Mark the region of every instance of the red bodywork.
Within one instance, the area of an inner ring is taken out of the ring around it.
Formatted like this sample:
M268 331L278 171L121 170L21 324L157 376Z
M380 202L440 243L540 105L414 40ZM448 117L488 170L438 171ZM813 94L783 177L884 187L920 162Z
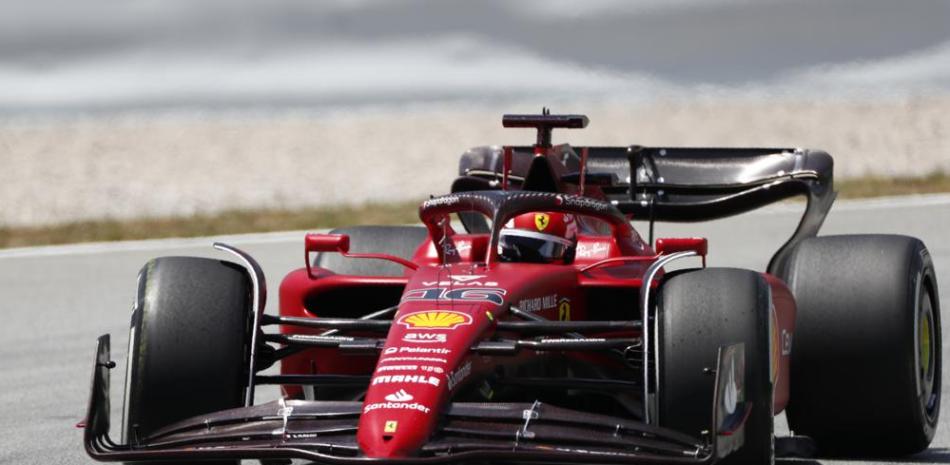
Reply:
M281 370L288 374L372 374L363 404L357 439L361 450L367 457L390 458L414 456L436 428L440 411L461 388L501 367L522 365L546 354L526 350L512 357L482 356L468 349L495 336L495 322L511 318L508 304L550 320L639 319L636 296L642 284L646 268L660 256L628 225L613 225L613 234L591 233L579 235L575 261L568 265L501 262L490 248L491 234L457 234L444 224L442 212L422 209L421 215L430 235L418 248L403 277L343 276L309 265L288 274L280 285L280 315L295 317L359 317L369 308L383 308L398 301L399 306L380 357L344 354L334 349L310 349L283 360ZM783 410L788 400L789 357L795 318L795 302L783 282L765 273L771 291L773 308L772 345L775 414ZM705 266L705 240L664 240L657 245L666 252L700 249ZM604 356L567 352L566 357L607 366L615 362ZM307 243L332 249L340 240L312 235ZM285 395L294 398L311 397L298 386L284 386ZM282 327L282 332L317 334L321 331ZM605 296L628 295L627 299L610 301L605 307ZM552 157L554 153L538 152L538 157Z
M663 314L671 309L664 282L672 282L674 269L707 265L708 243L701 238L653 238L654 222L700 222L737 215L792 196L807 196L806 210L793 234L774 254L762 276L769 289L769 354L773 413L781 413L789 402L789 367L797 308L788 286L774 275L785 275L797 246L816 235L834 200L832 157L823 151L784 147L653 147L637 145L575 147L551 144L551 129L580 129L589 123L585 115L552 115L546 110L540 115L504 115L502 126L536 130L536 144L516 147L480 146L464 152L449 194L424 201L418 213L424 227L357 227L344 234L308 234L304 240L304 266L286 275L279 288L279 316L265 314L267 288L262 268L249 254L223 243L214 246L237 257L251 280L243 406L183 419L123 445L109 439L109 370L112 366L109 335L99 337L84 443L94 459L111 461L168 460L304 459L331 465L352 465L374 460L424 465L452 463L716 463L745 446L747 418L761 426L762 395L750 400L744 380L753 373L756 391L763 388L764 353L754 353L755 366L746 365L748 346L704 328L690 328L695 348L667 338L688 313ZM552 213L571 214L578 233L575 248L534 249ZM687 405L689 413L711 406L709 424L676 425L667 409ZM673 357L680 348L690 351L690 377L663 376L663 370L685 359ZM254 404L256 385L280 385L285 396L270 403ZM500 230L518 215L535 213L536 232L528 221L500 242ZM756 299L755 337L763 336L765 307ZM630 225L634 217L650 224L647 242ZM280 362L281 376L260 373ZM752 454L771 445L758 436ZM686 292L706 296L711 291L697 287ZM731 324L729 315L723 316L709 324ZM388 261L385 268L357 260ZM513 262L517 260L559 260L551 263Z

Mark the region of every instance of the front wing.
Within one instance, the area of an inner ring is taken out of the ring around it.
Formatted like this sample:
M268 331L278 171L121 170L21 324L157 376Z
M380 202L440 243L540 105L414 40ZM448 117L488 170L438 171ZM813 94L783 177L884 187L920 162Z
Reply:
M374 462L426 464L489 461L497 463L712 463L741 445L744 413L750 405L725 419L722 407L727 390L723 368L733 361L728 357L742 357L741 345L720 349L711 430L702 440L672 430L625 419L565 409L546 404L482 403L452 403L444 409L439 430L415 458L375 459L361 456L356 440L356 429L362 406L361 402L312 401L278 401L201 415L168 426L146 438L135 438L128 444L118 444L110 439L109 393L111 361L109 335L99 337L84 436L85 448L92 458L103 461L247 459L304 459L323 464L352 464ZM734 425L723 431L716 425Z

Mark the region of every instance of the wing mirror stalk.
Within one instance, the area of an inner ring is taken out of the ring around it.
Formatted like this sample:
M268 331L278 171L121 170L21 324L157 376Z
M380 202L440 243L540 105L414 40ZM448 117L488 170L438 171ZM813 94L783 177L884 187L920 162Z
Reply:
M706 267L706 258L708 251L708 240L705 238L695 238L657 238L655 245L655 250L658 255L667 255L678 252L689 251L693 251L702 258L703 267Z
M344 234L306 234L305 239L305 262L308 275L311 279L317 279L312 270L312 264L310 259L311 253L339 253L343 256L348 258L367 259L377 259L390 261L401 265L412 270L418 269L418 265L401 257L386 254L372 253L350 253L350 239L348 235Z

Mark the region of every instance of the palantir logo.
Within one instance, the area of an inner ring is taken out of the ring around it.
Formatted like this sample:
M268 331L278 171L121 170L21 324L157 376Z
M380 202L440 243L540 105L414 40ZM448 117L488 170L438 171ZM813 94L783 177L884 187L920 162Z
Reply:
M400 389L400 390L389 395L385 396L385 400L392 402L406 402L410 401L415 398L404 390L405 389Z

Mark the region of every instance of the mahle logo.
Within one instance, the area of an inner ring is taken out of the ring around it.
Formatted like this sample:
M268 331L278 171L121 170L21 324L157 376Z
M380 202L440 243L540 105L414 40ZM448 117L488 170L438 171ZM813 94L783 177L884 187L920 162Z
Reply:
M464 313L453 311L423 311L419 312L414 312L403 316L397 321L409 329L454 329L459 326L472 324L472 317Z

